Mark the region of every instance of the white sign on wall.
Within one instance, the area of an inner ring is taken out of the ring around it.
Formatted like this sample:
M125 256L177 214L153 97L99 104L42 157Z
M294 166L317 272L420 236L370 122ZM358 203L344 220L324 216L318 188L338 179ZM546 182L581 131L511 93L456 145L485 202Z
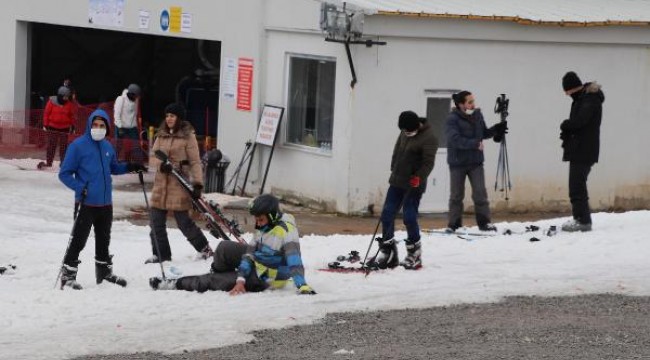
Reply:
M273 147L274 145L275 139L280 122L284 109L285 108L266 105L265 104L261 117L255 142L261 144Z
M141 29L145 30L149 29L150 18L150 14L149 11L144 10L140 10L139 13L139 29Z
M90 24L106 26L122 27L124 20L124 0L89 0L88 21Z
M224 99L229 100L234 100L236 95L237 81L237 64L236 59L232 58L225 58L223 67L222 76L222 95Z

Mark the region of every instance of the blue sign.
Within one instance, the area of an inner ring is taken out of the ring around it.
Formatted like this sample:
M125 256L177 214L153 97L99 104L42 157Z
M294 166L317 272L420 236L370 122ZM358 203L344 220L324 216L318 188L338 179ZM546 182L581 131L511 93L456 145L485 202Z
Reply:
M170 21L170 16L168 10L166 10L166 9L162 11L160 17L160 24L162 31L167 31L169 27Z

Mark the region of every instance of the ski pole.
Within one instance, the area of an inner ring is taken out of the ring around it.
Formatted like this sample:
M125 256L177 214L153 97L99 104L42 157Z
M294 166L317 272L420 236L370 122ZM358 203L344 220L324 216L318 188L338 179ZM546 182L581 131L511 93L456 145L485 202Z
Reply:
M148 214L149 218L149 222L151 227L151 231L153 235L154 245L158 257L162 278L164 282L166 279L162 262L162 258L161 253L159 247L157 236L153 225L150 207L147 195L145 188L144 180L142 171L139 171L138 174L140 183L142 187Z
M233 179L235 180L235 184L233 185L233 189L231 195L234 195L236 190L236 184L237 184L240 172L243 165L250 156L249 151L251 147L252 143L249 139L245 144L245 150L239 163L235 171L230 179L224 188L224 190L228 188Z
M69 239L63 259L54 285L55 290L57 286L62 273L62 269L70 247L77 225L78 224L79 214L82 210L84 204L87 190L84 186L81 194L81 198L78 207L75 203L74 216L74 220ZM80 210L77 213L77 207Z
M370 250L373 242L378 231L379 225L381 222L381 215L380 215L375 232L370 242L368 249L364 258L363 267L365 267L365 277L369 276L370 271L370 267L366 263L367 257ZM404 203L406 198L410 195L412 188L409 188L404 195L399 204L396 210L393 220L394 222L399 211L402 207ZM376 259L382 247L378 247L378 249L374 257ZM386 198L382 207L382 214L384 205L385 207Z
M377 235L378 229L381 222L381 214L377 222L377 223L373 236L372 236L366 253L362 264L363 264L364 267L368 268L366 262L370 251L374 240L375 240L375 236Z

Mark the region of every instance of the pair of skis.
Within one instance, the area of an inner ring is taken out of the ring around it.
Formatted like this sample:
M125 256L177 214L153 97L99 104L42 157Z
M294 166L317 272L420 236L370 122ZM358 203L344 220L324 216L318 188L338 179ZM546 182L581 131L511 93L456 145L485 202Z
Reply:
M510 229L506 229L501 232L474 232L463 230L450 231L446 229L423 229L422 232L432 234L454 235L459 238L468 241L473 241L479 239L501 235L522 235L530 233L535 233L541 230L542 234L548 237L555 236L558 232L558 226L552 225L545 229L542 229L538 226L532 224L525 227L525 231L514 231ZM532 237L529 241L539 241L538 237Z
M189 193L194 207L198 210L206 221L208 229L211 235L218 239L231 240L231 236L240 243L246 244L246 242L242 237L239 225L235 220L231 220L226 217L221 210L220 206L215 202L211 201L207 201L202 197L195 198L192 194L194 193L194 188L178 169L172 167L171 173L179 182L183 189ZM155 150L155 156L164 163L171 164L166 153L160 150Z

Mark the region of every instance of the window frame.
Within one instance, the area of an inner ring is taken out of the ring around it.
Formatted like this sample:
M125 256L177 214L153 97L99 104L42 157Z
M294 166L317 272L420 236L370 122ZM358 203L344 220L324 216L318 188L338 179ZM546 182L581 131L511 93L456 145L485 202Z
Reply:
M336 106L335 102L336 92L336 73L335 74L332 98L333 99L332 110L332 134L329 148L315 147L299 143L291 142L289 138L289 134L291 125L290 121L291 103L290 105L291 96L290 92L291 82L291 61L295 58L319 61L327 61L333 63L336 70L337 64L337 57L333 56L319 55L291 52L285 52L285 61L284 92L286 113L281 137L283 147L289 148L320 155L328 156L332 156L332 144L334 141L334 132L335 110Z

